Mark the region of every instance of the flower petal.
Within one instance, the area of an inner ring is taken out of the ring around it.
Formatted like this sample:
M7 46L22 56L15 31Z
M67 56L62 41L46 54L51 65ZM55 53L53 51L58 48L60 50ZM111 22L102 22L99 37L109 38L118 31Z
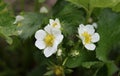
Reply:
M55 41L55 45L57 45L61 43L63 39L63 35L57 35Z
M94 27L91 25L86 25L84 29L84 31L86 31L90 34L92 35L95 31Z
M47 33L51 33L52 31L51 32L52 28L48 23L47 27L46 25L44 29Z
M98 33L94 33L92 36L92 40L90 41L94 42L98 42L100 39L100 37Z
M35 46L39 48L40 49L44 49L46 46L44 42L44 41L37 40L35 43Z
M96 47L95 44L85 44L85 48L89 50L95 50Z
M98 26L97 23L93 23L93 25L92 23L93 27L97 29Z
M45 38L46 34L47 33L43 30L38 30L35 34L35 38L38 40L43 40Z
M50 25L53 25L51 24L55 21L52 19L49 20Z
M84 31L84 27L86 27L82 24L80 24L78 30L79 35L81 35Z
M56 17L55 22L60 23L60 22L58 18L57 19Z
M52 34L56 36L61 34L61 31L60 30L56 28L57 29L54 28L50 31L52 31Z
M15 22L12 24L16 24L16 23L21 21L25 18L23 16L19 15L17 15L16 18Z
M53 46L55 47L48 47L44 49L44 55L47 57L49 57L57 51L57 47Z

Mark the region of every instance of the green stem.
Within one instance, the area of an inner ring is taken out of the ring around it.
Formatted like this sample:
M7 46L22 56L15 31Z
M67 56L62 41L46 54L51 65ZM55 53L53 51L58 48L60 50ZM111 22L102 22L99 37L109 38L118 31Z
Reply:
M63 62L62 66L64 66L66 62L68 59L68 58L67 56Z
M90 8L88 12L87 11L86 19L86 23L89 23L89 20L91 16L93 9L94 8Z

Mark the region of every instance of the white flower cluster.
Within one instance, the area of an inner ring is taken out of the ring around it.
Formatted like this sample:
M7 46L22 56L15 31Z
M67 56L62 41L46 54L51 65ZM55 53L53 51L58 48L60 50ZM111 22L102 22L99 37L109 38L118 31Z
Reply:
M36 40L35 45L37 47L40 49L44 49L44 52L43 52L46 57L50 57L52 54L56 53L58 45L62 42L63 38L63 35L61 33L61 29L60 31L61 25L59 19L56 18L55 20L51 19L50 18L49 23L44 29L44 30L41 29L36 32L35 35Z
M97 28L97 24L95 23L91 24L93 25L86 25L80 24L78 30L79 37L82 41L82 42L86 49L91 50L95 50L96 46L94 43L98 42L100 39L100 38L99 34L95 32L95 28Z
M63 35L61 33L61 29L60 31L61 25L59 19L56 18L55 20L51 19L50 18L49 23L44 29L43 31L42 29L37 31L35 34L36 42L35 41L35 46L39 48L40 49L44 49L44 55L47 57L49 57L53 54L57 52L57 53L58 56L60 56L62 52L60 49L58 52L57 51L58 49L57 50L58 45L62 42L63 38ZM83 44L87 50L95 50L96 46L94 43L98 42L100 39L100 35L94 31L96 30L94 29L97 29L97 24L95 23L91 24L93 25L88 24L86 25L80 24L78 28L78 31L79 37L81 40ZM79 53L80 52L75 52L75 55L78 55Z

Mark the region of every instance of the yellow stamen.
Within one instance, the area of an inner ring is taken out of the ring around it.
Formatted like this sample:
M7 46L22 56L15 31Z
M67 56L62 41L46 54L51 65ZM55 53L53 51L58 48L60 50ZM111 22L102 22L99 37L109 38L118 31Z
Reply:
M53 24L53 27L56 27L57 25L57 23L55 21Z
M87 32L85 32L81 35L84 36L85 40L84 39L85 44L86 44L90 43L92 38L91 39L91 35Z
M45 42L47 46L53 46L54 40L55 39L54 35L50 34L47 34L45 38L44 39Z

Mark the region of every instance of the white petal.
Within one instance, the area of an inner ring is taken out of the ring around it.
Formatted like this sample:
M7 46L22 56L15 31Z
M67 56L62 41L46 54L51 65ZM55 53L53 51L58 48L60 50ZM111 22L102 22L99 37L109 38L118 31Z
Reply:
M48 57L49 57L57 51L57 47L47 47L46 49L45 47L44 54L47 58Z
M95 44L86 44L85 47L86 49L91 50L95 50L96 47Z
M51 26L54 22L54 21L55 20L51 19L49 21Z
M16 24L18 22L23 20L25 18L23 16L19 15L15 17L17 18L16 19L14 23L12 24Z
M80 24L78 30L79 35L83 33L84 31L84 27L86 27L82 24Z
M98 42L100 39L100 37L98 33L94 33L92 36L92 40L90 41L94 42Z
M40 49L44 49L46 46L44 42L44 41L37 40L35 43L35 46L39 48Z
M53 35L60 35L61 33L61 31L59 29L55 28L54 28L51 30Z
M61 43L63 39L63 35L57 35L55 41L55 45L57 45Z
M60 22L58 18L57 19L56 17L55 22L60 23Z
M86 31L90 34L92 35L95 31L94 27L91 25L86 25L84 29L84 31Z
M48 25L44 27L44 29L47 33L51 33L52 32L52 28L48 23Z
M91 24L93 25L93 27L97 29L98 25L95 23Z
M38 40L43 40L45 38L46 34L47 33L43 30L38 30L35 34L35 38Z

